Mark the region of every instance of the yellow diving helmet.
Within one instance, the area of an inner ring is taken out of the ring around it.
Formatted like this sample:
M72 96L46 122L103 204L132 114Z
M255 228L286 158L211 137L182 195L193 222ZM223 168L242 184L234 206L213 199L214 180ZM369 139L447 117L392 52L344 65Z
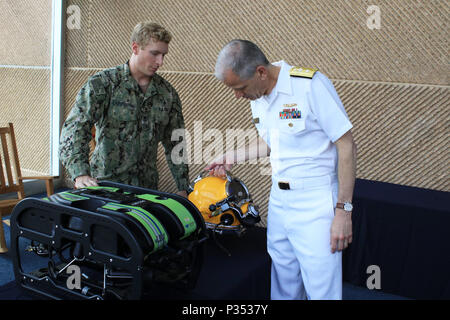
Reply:
M204 219L207 228L218 233L235 232L239 234L244 231L246 227L254 226L260 219L258 208L254 205L248 190L242 181L233 177L227 171L226 178L214 176L206 176L208 172L202 172L194 181L193 191L189 194L188 199L198 208Z

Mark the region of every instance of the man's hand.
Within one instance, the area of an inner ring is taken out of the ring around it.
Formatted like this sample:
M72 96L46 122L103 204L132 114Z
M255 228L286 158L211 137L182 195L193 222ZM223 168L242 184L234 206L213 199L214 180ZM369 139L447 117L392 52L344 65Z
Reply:
M209 171L210 175L222 177L225 177L227 171L231 171L232 167L232 164L228 164L220 163L214 161L203 169L205 170L203 171Z
M331 243L331 252L334 253L337 251L341 251L347 248L352 241L352 229L351 212L350 214L339 208L335 208L335 216L332 223L331 230L330 245Z
M187 191L183 190L179 191L176 193L176 194L181 196L185 198L189 198L188 197Z
M82 175L84 176L78 176L75 180L75 188L78 189L90 186L98 186L98 180L87 175Z

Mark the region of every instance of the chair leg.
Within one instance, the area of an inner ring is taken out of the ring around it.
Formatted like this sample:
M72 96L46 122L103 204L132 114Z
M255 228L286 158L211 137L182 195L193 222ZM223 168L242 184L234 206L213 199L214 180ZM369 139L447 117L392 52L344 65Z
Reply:
M4 234L4 230L3 221L1 218L0 225L0 253L4 253L8 252L8 248L7 247L5 238Z
M54 184L52 179L48 179L50 180L46 180L46 184L47 196L51 196L54 192Z

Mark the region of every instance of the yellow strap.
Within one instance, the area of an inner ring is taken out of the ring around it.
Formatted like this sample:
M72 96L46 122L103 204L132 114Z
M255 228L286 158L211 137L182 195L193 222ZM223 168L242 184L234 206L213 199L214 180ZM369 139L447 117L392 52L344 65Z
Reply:
M290 74L290 76L299 77L312 78L314 75L318 70L318 69L307 68L297 67L292 67L289 72Z

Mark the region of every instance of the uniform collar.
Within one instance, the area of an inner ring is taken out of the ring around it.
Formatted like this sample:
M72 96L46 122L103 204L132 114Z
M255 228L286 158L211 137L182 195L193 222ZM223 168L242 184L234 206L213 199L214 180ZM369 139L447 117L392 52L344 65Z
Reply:
M136 81L131 75L129 64L129 60L121 66L121 72L122 80L124 81L126 89L130 89L135 91L139 91L137 82Z
M277 62L271 63L275 66L277 66L281 67L278 77L276 85L274 89L278 93L282 93L290 95L292 94L290 78L289 71L291 67L291 66L286 63L286 62L282 60Z
M137 82L135 78L132 77L129 65L129 59L127 62L122 65L122 77L126 84L126 87L140 93L141 91ZM158 94L158 90L157 87L160 81L159 76L155 73L153 76L148 88L146 92L144 93L145 99L154 95Z
M127 60L122 66L122 76L123 78L129 80L127 79L132 76L131 75L129 64L129 60Z
M280 61L272 63L273 66L281 67L279 72L277 81L275 85L270 94L263 97L262 99L266 104L266 108L268 108L276 98L279 93L291 95L290 75L289 74L290 66L283 61Z

